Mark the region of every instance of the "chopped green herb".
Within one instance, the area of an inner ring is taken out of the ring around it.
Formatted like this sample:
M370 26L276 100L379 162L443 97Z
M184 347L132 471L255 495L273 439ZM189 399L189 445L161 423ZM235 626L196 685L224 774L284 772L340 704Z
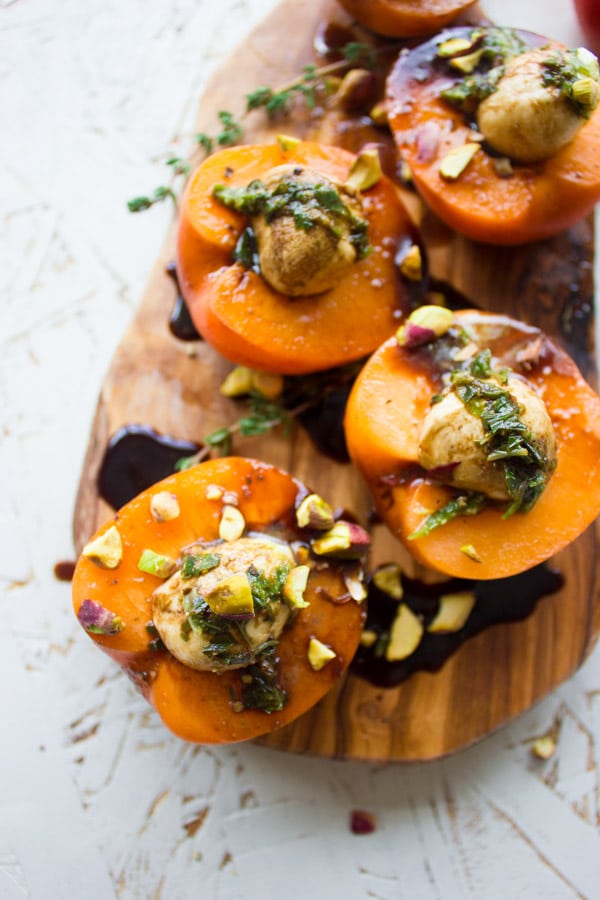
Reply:
M440 96L448 103L469 116L475 112L480 102L496 90L499 81L503 74L506 62L526 51L526 46L515 31L508 29L490 28L485 31L478 46L482 51L476 71L459 79L449 87L442 91ZM446 64L452 72L449 60Z
M183 579L187 579L199 576L217 567L221 561L218 555L210 553L205 553L200 555L190 554L185 554L182 561L181 575Z
M263 215L268 223L282 216L293 216L295 226L300 230L309 231L318 224L338 237L340 233L340 226L343 221L351 226L349 239L355 248L359 260L369 254L368 225L365 220L355 215L343 201L338 191L331 185L324 182L313 184L300 181L290 176L283 178L274 188L269 188L256 178L245 187L235 188L217 184L213 190L213 196L226 207L252 217Z
M443 507L428 516L418 528L408 536L409 541L428 535L435 529L459 517L475 515L480 512L486 501L486 496L478 492L470 492L465 494L461 494L451 500Z
M277 680L278 673L275 661L267 654L255 665L248 667L244 673L246 677L242 684L242 704L245 709L259 709L268 714L280 711L285 705L287 698L286 692L278 685Z
M245 268L253 271L257 274L260 274L260 267L257 242L255 234L251 226L247 226L240 236L237 242L232 255L233 260L240 263Z
M474 358L468 370L455 370L451 376L453 389L468 411L480 419L484 430L488 461L500 463L503 468L507 492L512 501L503 516L508 517L518 511L527 512L533 507L546 485L552 466L522 418L522 408L506 389L495 381L486 381L480 379L498 375L492 370L490 351L483 351ZM501 370L500 377L506 378L506 370Z
M138 196L128 201L127 205L130 212L139 212L148 209L159 202L163 202L169 198L175 203L176 201L176 196L172 188L165 186L159 186L151 196Z
M270 577L266 577L265 573L252 566L247 570L247 576L250 584L255 607L258 611L264 611L268 610L272 603L276 602L281 600L284 585L291 566L278 566Z
M545 86L556 87L569 102L577 114L583 118L589 118L598 101L599 89L598 81L600 77L597 58L589 51L584 48L580 48L572 50L557 50L543 62L544 70L542 81Z

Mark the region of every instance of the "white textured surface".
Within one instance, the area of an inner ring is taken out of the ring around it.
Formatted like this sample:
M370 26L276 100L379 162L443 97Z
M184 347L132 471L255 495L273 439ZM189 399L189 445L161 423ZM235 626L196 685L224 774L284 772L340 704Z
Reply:
M132 218L123 201L162 182L164 151L188 127L203 84L211 68L274 3L270 0L0 0L1 206L0 218L1 372L0 418L2 628L0 635L0 897L10 900L69 898L266 898L419 898L600 897L600 775L600 649L571 680L524 717L476 747L435 765L379 767L306 759L249 746L213 750L186 745L169 736L120 671L92 647L71 616L69 586L53 579L53 563L72 557L71 518L77 481L99 387L115 346L135 306L166 229L169 213L166 206ZM485 9L498 21L547 31L573 44L578 38L569 0L489 0ZM546 763L531 758L529 741L556 722L561 724L557 754ZM378 827L371 836L352 836L347 819L355 807L374 813Z

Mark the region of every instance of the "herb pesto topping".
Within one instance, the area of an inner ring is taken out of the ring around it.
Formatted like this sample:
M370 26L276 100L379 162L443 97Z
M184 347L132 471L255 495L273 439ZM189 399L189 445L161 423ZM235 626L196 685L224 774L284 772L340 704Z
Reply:
M350 227L349 239L356 252L357 259L363 259L369 252L368 223L357 215L345 204L336 188L324 181L313 184L297 180L292 177L285 177L272 188L256 178L245 187L235 188L217 184L213 190L213 196L226 207L252 217L263 216L268 224L283 216L292 216L296 228L307 232L319 224L337 237L342 236L341 223L347 223ZM244 232L236 250L238 260L248 267L253 268L255 250L251 235L244 237Z
M494 367L491 351L485 348L445 373L447 385L442 394L434 394L423 424L419 446L419 461L432 478L453 487L460 492L441 508L430 514L410 536L411 540L425 536L435 529L460 516L474 515L490 504L504 503L504 519L518 512L526 513L536 504L555 468L556 442L552 424L542 401L524 381L511 376L509 369Z
M554 466L547 457L542 445L522 419L523 409L513 398L508 390L498 382L506 383L508 375L505 369L498 375L492 371L490 350L484 350L476 355L467 370L455 370L451 375L452 388L470 413L480 419L485 433L485 446L488 462L499 462L503 468L507 491L511 501L504 514L505 519L516 512L527 512L533 507L544 489Z
M449 87L441 91L440 96L448 103L468 116L474 114L480 102L494 92L503 74L506 62L522 53L526 50L526 45L514 30L492 28L484 32L474 31L471 34L472 45L470 49L478 50L478 60L474 71L459 79ZM445 66L448 71L456 73L456 69L452 65L452 59L460 59L460 55L449 59L443 57Z
M599 89L598 83L600 76L597 58L589 51L584 48L578 48L573 50L555 51L542 63L543 68L542 79L544 86L557 88L568 101L578 115L585 119L589 118L598 101Z

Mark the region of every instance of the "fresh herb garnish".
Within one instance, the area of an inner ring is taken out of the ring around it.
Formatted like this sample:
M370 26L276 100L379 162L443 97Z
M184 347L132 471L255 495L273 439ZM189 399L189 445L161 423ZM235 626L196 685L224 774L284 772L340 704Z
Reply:
M239 651L240 644L245 642L243 634L237 628L238 634L234 632L235 624L212 612L210 608L202 596L194 595L189 595L184 598L183 607L187 615L180 628L180 636L186 643L193 632L201 635L210 642L203 649L203 653L209 657L220 661L228 665L252 660L253 656L248 650Z
M130 212L140 212L148 209L157 203L162 202L170 198L175 204L176 200L176 195L172 187L160 186L156 188L151 196L138 196L128 201L127 205Z
M181 578L186 579L197 577L217 567L221 561L218 555L210 553L197 554L184 554L181 569Z
M504 513L505 518L518 511L527 512L533 507L546 485L552 467L529 428L522 419L522 407L504 387L492 380L481 380L495 375L491 366L491 356L484 352L475 357L468 370L456 370L451 374L452 388L469 412L480 419L485 434L484 445L488 462L499 462L503 468L507 492L512 502Z
M506 62L526 51L526 45L513 30L492 28L487 30L478 42L477 46L481 53L475 72L457 80L454 84L442 91L440 95L445 101L468 116L472 116L481 101L495 91L504 71ZM452 72L451 60L446 60L446 67Z
M220 132L212 137L203 132L195 135L195 140L204 150L207 155L213 152L215 146L222 147L230 146L235 144L243 137L243 128L231 112L224 110L218 111L218 118L222 127Z
M287 698L286 692L278 685L277 680L278 673L276 663L268 652L257 664L249 667L245 670L242 683L241 700L242 707L246 709L258 709L269 714L280 711L285 705Z
M330 395L353 381L362 367L363 361L357 361L337 368L326 373L316 373L287 380L284 392L285 405L269 400L257 392L251 392L244 398L237 399L247 406L248 412L231 425L219 428L205 436L202 441L203 446L195 455L181 458L176 464L175 470L180 471L190 468L208 458L212 450L220 455L229 455L232 451L234 438L238 434L244 437L262 435L281 425L285 436L291 432L295 419L308 410L318 406Z
M258 249L256 238L254 231L249 224L242 232L236 244L232 254L232 258L234 262L238 262L245 268L253 271L257 274L260 274L260 267Z
M264 572L252 566L247 570L247 575L250 585L255 607L259 611L265 612L269 610L270 606L274 603L281 600L283 588L290 568L286 566L277 566L271 576L267 577Z
M224 185L216 185L212 195L226 207L252 217L261 215L270 223L283 216L290 216L299 230L308 231L319 224L337 237L341 235L340 224L347 223L350 227L349 240L355 248L358 260L364 258L369 253L368 230L367 222L355 214L343 201L338 191L331 185L324 182L313 184L300 181L290 176L283 178L274 188L269 188L256 178L245 187L234 188Z
M570 104L578 115L587 119L597 104L599 91L598 81L600 76L597 58L589 51L584 48L578 48L573 50L557 50L542 63L544 69L542 81L545 86L557 88Z
M363 68L372 68L376 65L379 55L396 49L394 44L376 49L367 44L351 41L339 49L342 59L320 67L312 65L304 66L299 77L279 88L260 86L246 95L244 113L239 117L229 110L220 110L217 115L220 128L213 136L203 131L192 136L194 143L203 150L205 155L210 155L215 149L233 145L244 139L243 119L252 111L262 109L271 117L290 114L294 100L301 99L309 109L313 108L321 95L326 96L334 90L329 76L359 65ZM160 186L150 195L138 196L127 202L130 212L141 212L169 198L176 202L179 187L197 160L193 153L190 157L170 156L165 163L172 169L172 183L168 186Z
M442 507L429 515L419 527L407 537L410 541L428 535L435 529L446 524L456 518L466 516L476 515L484 506L487 498L484 494L477 492L467 492L452 499Z

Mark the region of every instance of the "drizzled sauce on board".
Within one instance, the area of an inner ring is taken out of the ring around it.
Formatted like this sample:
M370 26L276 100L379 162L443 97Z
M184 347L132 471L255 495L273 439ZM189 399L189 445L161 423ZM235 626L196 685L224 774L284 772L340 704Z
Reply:
M197 453L200 448L196 443L159 434L147 425L127 425L117 431L108 444L99 470L97 486L100 497L114 509L118 509L142 491L163 478L172 475L179 460Z
M180 289L175 262L170 262L165 268L166 274L172 279L176 286L177 290L177 296L169 318L169 329L175 338L185 342L197 341L202 339L193 322L187 305Z
M353 673L377 686L384 687L396 686L418 671L437 672L446 661L467 639L496 624L523 620L529 616L543 597L557 592L565 585L562 574L544 563L528 571L506 578L487 581L471 581L463 579L453 579L432 585L403 577L404 595L401 602L406 604L422 619L425 629L423 637L415 652L404 660L393 662L386 661L383 647L398 608L398 601L391 598L371 583L369 589L366 629L374 631L380 639L371 648L359 647L351 666ZM431 634L427 632L427 626L437 615L441 595L471 590L475 595L476 601L472 611L464 626L456 632Z

